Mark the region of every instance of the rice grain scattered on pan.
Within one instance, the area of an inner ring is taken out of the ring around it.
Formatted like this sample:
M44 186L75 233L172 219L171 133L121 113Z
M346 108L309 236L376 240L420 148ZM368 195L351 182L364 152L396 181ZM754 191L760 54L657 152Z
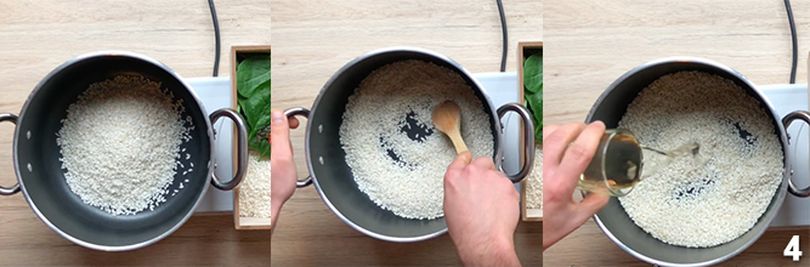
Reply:
M542 167L543 155L539 145L535 149L535 160L532 172L526 184L528 187L526 191L527 192L526 205L527 209L538 209L542 211L542 201L543 197L542 186Z
M346 161L360 190L379 206L401 217L412 219L431 219L443 216L443 176L448 165L454 160L456 153L449 139L433 127L431 116L434 106L446 100L455 101L461 108L461 131L465 142L475 157L492 155L494 148L491 123L482 103L459 74L449 69L427 62L416 60L405 60L380 67L363 80L347 103L340 129L340 142L346 154Z
M760 106L758 101L745 93L743 89L729 80L716 75L700 72L679 72L659 78L642 91L629 106L618 126L634 131L641 144L667 150L695 140L700 144L701 165L688 157L678 158L655 175L640 182L632 193L618 200L635 223L654 237L669 244L687 247L712 247L732 241L751 229L768 207L781 182L784 165L782 147L768 112Z
M190 118L183 119L182 114L184 110L182 100L174 101L172 93L161 89L161 84L135 74L121 74L110 79L92 84L67 108L67 116L62 121L62 126L57 135L61 164L67 185L84 203L98 208L113 215L128 215L147 210L152 210L165 201L177 169L182 168L179 159L191 157L188 153L181 154L181 143L190 140ZM183 187L182 183L172 191L174 195ZM191 171L189 167L184 174Z

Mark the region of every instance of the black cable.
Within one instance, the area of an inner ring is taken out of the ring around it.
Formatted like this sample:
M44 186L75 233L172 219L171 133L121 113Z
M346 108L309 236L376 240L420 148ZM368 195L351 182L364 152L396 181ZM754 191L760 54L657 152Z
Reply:
M790 29L791 33L792 53L792 62L789 82L794 85L796 78L796 74L798 57L797 36L795 24L792 10L791 5L789 0L784 0L786 10Z
M214 30L215 36L215 57L213 67L213 76L216 77L218 76L218 70L219 68L221 43L220 38L220 32L218 20L215 6L213 0L208 0L209 7L213 23Z
M496 0L498 8L500 19L502 34L503 38L502 42L502 53L500 67L500 72L505 72L506 66L506 62L508 46L508 37L506 19L502 2L502 0Z

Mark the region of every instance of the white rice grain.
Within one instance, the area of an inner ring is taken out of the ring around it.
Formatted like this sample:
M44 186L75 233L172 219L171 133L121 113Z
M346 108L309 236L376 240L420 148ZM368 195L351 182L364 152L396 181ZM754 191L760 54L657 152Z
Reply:
M431 116L434 106L446 100L453 100L461 107L461 131L465 142L475 156L492 156L494 149L490 118L480 100L474 95L473 90L458 74L446 68L425 61L407 60L386 65L374 71L364 80L349 99L340 128L340 141L346 154L346 161L360 190L368 195L370 199L382 208L404 218L417 219L431 219L443 216L443 176L448 165L454 160L456 153L449 139L433 127ZM410 137L405 133L413 127L422 128L425 133ZM397 159L388 154L393 153Z
M528 186L526 191L527 195L526 200L526 207L530 209L538 209L542 211L542 201L543 197L542 186L542 167L543 155L539 145L536 146L534 164L533 168L532 173L528 178L528 182L525 184Z
M632 102L618 126L634 131L642 144L661 149L673 149L683 144L696 141L700 146L699 156L706 159L705 164L696 164L690 157L678 158L655 175L640 182L631 194L619 199L626 212L635 223L654 237L669 244L687 247L711 247L730 242L750 230L766 210L782 179L783 168L783 151L768 112L761 107L756 100L731 81L716 75L699 72L679 72L659 78L642 91Z
M259 154L253 151L250 151L247 171L243 180L239 187L239 212L242 217L270 218L271 214L270 200L271 190L271 175L270 162L267 160L262 160Z
M181 117L183 110L182 101L173 101L173 96L160 88L160 84L139 75L117 75L111 79L91 84L67 110L67 116L62 121L63 126L57 133L61 164L68 187L85 203L114 215L134 214L146 210L152 210L165 201L180 159L180 144L190 139L189 132Z

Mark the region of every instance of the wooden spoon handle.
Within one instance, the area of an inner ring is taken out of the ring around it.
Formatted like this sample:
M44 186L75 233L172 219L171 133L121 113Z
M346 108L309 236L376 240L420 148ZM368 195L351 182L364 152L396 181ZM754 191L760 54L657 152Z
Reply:
M449 135L450 138L454 146L457 153L458 154L469 151L463 139L458 132L454 132L456 133Z

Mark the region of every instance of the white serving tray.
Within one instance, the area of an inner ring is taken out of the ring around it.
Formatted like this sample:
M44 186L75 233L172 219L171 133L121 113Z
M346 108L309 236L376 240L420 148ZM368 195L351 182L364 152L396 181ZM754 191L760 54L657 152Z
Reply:
M795 110L808 110L808 96L806 84L778 84L772 85L758 86L758 90L763 93L780 118ZM791 138L791 142L796 142L790 145L789 149L789 155L795 178L794 180L798 186L802 187L810 185L810 153L810 130L805 124L796 122L788 128L788 133ZM788 195L777 216L772 223L770 227L805 227L810 226L810 198L798 198L787 192Z
M505 104L515 102L521 103L517 83L517 76L515 72L493 73L487 73L473 74L473 76L479 83L485 92L489 97L495 109ZM501 120L504 127L504 132L502 145L504 149L504 160L502 167L506 173L515 173L519 171L520 165L519 159L520 155L520 138L521 120L517 114L509 113ZM515 184L516 189L520 190L520 183Z
M204 78L191 78L185 80L203 103L205 112L209 114L215 110L231 106L231 83L228 77L208 77ZM232 137L233 125L228 119L222 119L213 126L216 132L216 140L213 149L216 166L215 171L218 177L222 177L228 180L232 172ZM233 211L233 193L230 191L222 191L210 186L204 197L195 212L212 212Z
M203 103L206 112L210 113L219 108L230 107L231 103L231 83L229 77L205 77L203 78L191 78L186 80ZM506 103L519 101L519 93L517 89L517 75L513 72L505 73L491 73L473 74L474 78L479 82L496 108ZM231 159L232 143L232 123L227 120L222 120L213 126L217 133L217 138L214 148L214 157L217 167L215 171L219 177L229 177L232 171ZM503 120L505 125L504 144L504 159L503 168L508 173L515 173L519 168L519 140L520 120L515 114L509 113ZM223 191L210 187L208 191L195 212L227 212L233 210L233 193L229 191ZM519 189L519 184L515 184L516 188Z

